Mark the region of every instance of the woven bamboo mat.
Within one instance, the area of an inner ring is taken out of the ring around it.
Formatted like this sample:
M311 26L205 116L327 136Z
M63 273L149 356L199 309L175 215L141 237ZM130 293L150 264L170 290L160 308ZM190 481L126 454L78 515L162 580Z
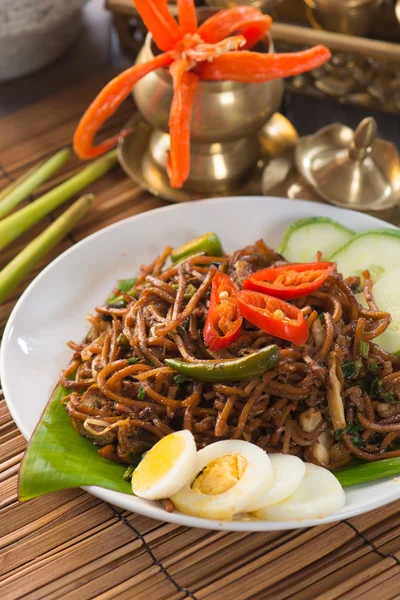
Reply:
M12 420L0 390L0 599L5 600L133 600L180 600L185 598L214 600L353 599L376 598L380 600L400 598L400 503L394 503L374 512L346 521L310 530L248 534L190 529L156 521L120 510L95 498L80 490L64 491L19 505L16 492L18 466L26 444ZM0 121L0 189L31 166L70 141L77 119L88 102L111 74L106 74ZM92 232L128 216L163 205L161 201L140 190L117 169L91 187L96 194L96 206L92 212L35 272L40 269L58 254ZM0 256L0 268L23 246L47 224L42 224ZM25 281L13 298L0 307L0 327L2 332L13 305L34 274ZM131 114L133 107L128 101L107 129L116 130ZM70 175L78 166L73 163L43 189Z

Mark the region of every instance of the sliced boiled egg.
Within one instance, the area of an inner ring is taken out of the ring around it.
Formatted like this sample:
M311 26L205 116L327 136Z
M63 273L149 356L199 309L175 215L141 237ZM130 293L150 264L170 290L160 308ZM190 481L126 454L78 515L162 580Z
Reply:
M322 518L327 516L342 508L345 504L345 494L339 482L331 472L324 468L311 464L306 464L304 476L294 493L286 499L279 503L264 507L261 511L257 511L257 515L264 519L275 521L283 521Z
M169 496L175 508L183 513L203 518L227 520L231 520L235 514L257 509L262 505L258 500L271 486L273 477L271 463L267 454L260 448L248 442L240 440L225 440L211 444L198 452L196 464L195 476L181 489L173 496Z
M270 454L269 456L273 471L273 485L258 500L263 503L262 508L254 512L254 516L260 519L267 519L264 513L265 508L283 501L294 493L299 486L306 472L306 465L301 459L295 456L280 454Z
M135 495L150 500L169 498L185 485L195 472L197 450L194 438L191 432L187 430L182 430L168 435L161 439L149 450L132 475L132 490Z

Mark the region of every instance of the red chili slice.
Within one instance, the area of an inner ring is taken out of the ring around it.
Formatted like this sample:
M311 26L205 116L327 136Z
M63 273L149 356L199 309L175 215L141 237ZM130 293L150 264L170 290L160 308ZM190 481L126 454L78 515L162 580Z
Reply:
M330 262L316 262L314 263L288 264L283 266L270 268L254 273L249 279L244 282L243 288L265 293L278 298L289 300L306 296L319 289L329 276L335 270L335 264Z
M225 348L231 344L239 335L241 330L243 318L240 313L237 301L238 290L230 277L223 273L219 272L214 277L212 284L209 309L204 329L204 340L211 350L220 350Z
M257 292L249 290L241 290L237 296L237 300L242 316L255 326L272 335L299 345L305 344L309 334L307 324L300 309L280 299Z

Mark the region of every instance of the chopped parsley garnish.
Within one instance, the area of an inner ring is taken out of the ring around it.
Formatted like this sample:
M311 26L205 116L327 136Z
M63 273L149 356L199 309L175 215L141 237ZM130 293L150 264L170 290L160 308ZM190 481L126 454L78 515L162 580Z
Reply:
M189 284L186 288L185 290L184 297L185 300L190 300L197 291L197 289L193 284Z
M359 349L361 357L365 359L368 357L370 348L368 342L366 342L362 341L361 343L360 341L360 347Z
M121 296L115 297L117 296L113 296L108 299L107 304L110 308L125 308L127 304L126 300Z
M343 435L352 435L360 433L364 429L362 425L357 421L348 424L345 429L339 430L335 432L335 438L337 439L341 439Z
M174 378L175 383L178 385L179 385L188 381L191 381L191 378L181 374L177 374Z
M184 336L186 333L187 328L189 324L189 319L187 318L182 324L177 326L177 332L182 336Z
M378 370L379 366L376 360L372 359L373 360L370 360L368 367L370 371L374 373L375 372Z
M139 362L140 359L137 357L132 357L128 359L127 360L128 364L130 364L131 365L136 363Z
M384 391L382 381L378 377L374 376L372 372L365 375L359 382L360 387L374 400L379 400L383 402L390 403L398 403L399 401L393 393Z
M377 378L374 378L371 384L370 389L370 394L373 399L379 399L383 402L389 403L393 403L397 402L397 401L393 394L389 392L383 392L383 385L381 380Z
M365 429L357 420L353 423L349 423L345 429L336 431L335 434L335 440L342 440L343 435L347 435L350 439L354 446L361 448L365 446L365 440L359 434Z
M126 470L124 473L123 478L125 481L130 482L132 478L132 475L135 469L136 469L136 465L130 465Z
M355 363L354 361L350 361L345 363L342 365L342 372L345 379L351 379L355 374Z
M137 278L129 278L131 279L126 279L118 281L117 285L117 289L118 289L125 292L129 292L134 286L136 284Z
M131 279L126 279L118 281L116 287L118 290L126 292L126 293L131 292L130 294L134 297L138 294L132 290L138 278L129 278ZM122 296L112 294L108 299L106 304L113 308L123 308L127 305L127 301Z
M129 341L126 336L122 333L118 336L117 341L120 346L126 347L129 346Z
M360 372L361 368L362 365L360 360L355 360L357 361L350 361L342 365L342 372L345 379L351 379L358 376Z
M362 437L353 435L354 436L350 436L350 440L354 446L358 448L362 448L365 447L366 443L364 439Z
M123 476L123 479L128 482L131 482L132 476L133 473L141 461L144 457L144 453L143 455L139 455L134 453L129 453L130 461L131 459L132 464L128 466Z

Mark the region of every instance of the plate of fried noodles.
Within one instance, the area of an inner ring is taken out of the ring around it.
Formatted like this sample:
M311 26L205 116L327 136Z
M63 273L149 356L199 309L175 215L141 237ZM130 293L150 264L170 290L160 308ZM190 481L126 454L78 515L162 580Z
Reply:
M238 197L209 200L166 207L126 219L89 236L56 259L29 285L10 316L2 342L0 362L3 389L10 411L25 438L30 439L57 384L66 390L61 402L69 431L114 468L126 467L134 494L87 484L86 491L119 507L151 517L188 526L241 531L268 531L320 525L360 514L400 498L396 461L399 456L400 406L397 385L400 380L400 358L385 346L391 315L375 304L373 296L376 273L370 271L373 260L357 241L348 250L327 256L318 245L328 245L336 235L345 239L373 230L397 237L397 229L373 217L321 204L268 197ZM283 249L282 238L294 222L328 224L328 229L292 237L289 261ZM343 499L326 510L331 498L320 489L330 485L330 477L341 482ZM238 510L219 504L219 492L235 488L248 495L246 502L229 496ZM274 506L262 511L250 492L251 486ZM275 467L280 490L266 493ZM312 487L293 492L304 476L313 479ZM247 465L255 468L244 486ZM313 480L316 466L326 473ZM303 258L313 244L312 260ZM190 512L191 497L199 508ZM393 252L386 259L396 267ZM331 223L339 224L339 234L332 230ZM383 253L371 243L371 253ZM307 508L319 500L314 512ZM287 455L292 462L278 462ZM351 271L340 273L341 264ZM164 480L169 468L174 475ZM268 470L263 489L260 482ZM192 483L186 483L191 468Z

